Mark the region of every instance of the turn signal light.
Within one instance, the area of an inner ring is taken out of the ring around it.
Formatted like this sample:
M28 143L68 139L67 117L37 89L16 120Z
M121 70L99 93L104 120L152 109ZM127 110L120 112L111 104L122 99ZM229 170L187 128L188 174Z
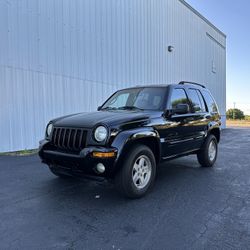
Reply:
M110 158L115 157L116 153L114 152L94 152L92 153L93 157L100 158Z

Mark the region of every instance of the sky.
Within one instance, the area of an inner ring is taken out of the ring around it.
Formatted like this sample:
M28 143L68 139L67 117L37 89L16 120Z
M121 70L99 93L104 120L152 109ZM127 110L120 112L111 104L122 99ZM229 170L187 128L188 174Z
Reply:
M242 109L245 113L250 115L250 0L240 0L236 1L232 0L186 0L189 4L197 10L217 27L227 35L227 108L233 108L235 103L236 108Z

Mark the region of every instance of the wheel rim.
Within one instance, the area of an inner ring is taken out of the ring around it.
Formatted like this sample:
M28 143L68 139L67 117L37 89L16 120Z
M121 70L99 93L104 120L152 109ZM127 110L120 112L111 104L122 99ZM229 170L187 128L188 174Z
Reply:
M217 149L216 144L214 140L212 140L209 145L208 152L209 159L211 162L214 161L215 157L216 157Z
M133 182L137 189L142 189L146 187L150 180L152 173L152 165L150 160L147 156L143 155L140 155L135 161L134 166L133 164L132 176Z

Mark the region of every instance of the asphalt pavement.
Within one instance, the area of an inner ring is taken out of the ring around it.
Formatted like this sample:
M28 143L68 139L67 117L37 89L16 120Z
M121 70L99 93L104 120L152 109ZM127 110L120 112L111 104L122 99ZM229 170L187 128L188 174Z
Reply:
M118 194L112 184L106 182L100 183L86 180L60 179L52 175L46 166L40 163L38 156L19 157L7 156L0 156L0 249L82 249L93 250L100 249L141 250L190 249L250 249L250 129L228 129L223 131L217 163L213 169L200 168L195 156L189 156L159 165L157 180L154 188L147 196L139 200L128 200Z

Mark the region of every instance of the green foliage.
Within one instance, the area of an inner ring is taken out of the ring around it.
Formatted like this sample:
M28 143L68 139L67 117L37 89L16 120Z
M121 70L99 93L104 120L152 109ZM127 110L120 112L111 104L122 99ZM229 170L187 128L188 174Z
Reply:
M0 153L0 156L4 155L11 156L24 156L33 155L38 153L38 150L37 149L33 149L29 150L26 149L24 150L13 152Z
M245 118L245 120L250 121L250 115L246 115Z
M226 114L227 118L227 119L240 120L245 119L245 115L244 115L243 111L242 111L238 109L229 109Z
M175 107L179 104L187 104L188 102L189 101L185 98L181 98L183 99L178 99L172 102L172 108L177 108Z

